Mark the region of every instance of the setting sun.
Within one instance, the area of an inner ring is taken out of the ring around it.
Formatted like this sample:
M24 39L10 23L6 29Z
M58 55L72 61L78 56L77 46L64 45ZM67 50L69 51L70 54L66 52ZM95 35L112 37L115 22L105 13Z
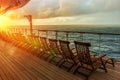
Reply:
M10 18L4 15L0 15L0 29L5 30L6 30L7 27L10 23Z

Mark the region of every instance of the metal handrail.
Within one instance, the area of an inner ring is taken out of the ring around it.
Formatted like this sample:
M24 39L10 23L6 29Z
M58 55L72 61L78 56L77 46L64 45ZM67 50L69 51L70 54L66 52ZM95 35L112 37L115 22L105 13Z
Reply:
M34 33L39 36L43 36L42 35L49 38L49 37L53 38L54 37L56 39L65 38L65 40L68 40L73 39L73 41L76 40L76 36L73 35L72 37L70 33L74 34L73 33L80 35L79 36L79 40L82 41L89 42L93 44L92 47L94 51L94 48L97 48L96 52L99 54L101 53L105 53L106 50L112 58L113 57L114 57L110 52L110 51L113 52L111 51L115 52L112 54L116 53L119 54L120 52L120 33L103 33L99 32L101 33L97 32L87 32L73 31L69 31L63 30L65 31L61 30L47 30L33 29L33 33ZM29 34L29 29L25 28L24 29L20 28L11 28L9 29L14 29L10 31L17 32L17 31L19 32L24 31L22 32L26 34L28 32ZM119 47L114 47L114 48L112 47L113 45L106 45L107 43L107 41L112 43L109 44L114 44L114 45L115 46L119 45L117 46ZM119 56L115 56L118 57L116 58L120 60L120 55ZM55 35L48 34L50 33L53 32L54 34ZM94 35L95 37L98 36L96 37L98 38L91 37L89 36L93 36ZM110 36L115 36L112 38L116 38L114 39L110 38L112 37ZM62 36L59 34L63 33L65 34L62 34ZM89 37L85 37L87 34ZM103 45L104 43L105 45L105 46ZM106 48L105 49L105 50L102 49ZM116 50L115 48L116 48L118 49ZM110 40L112 39L112 41ZM109 37L106 37L107 36Z
M72 33L70 32L75 33L80 33L93 34L106 35L120 35L120 33L107 33L95 32L85 32L75 31L71 31L59 30L38 30L39 31L45 32L50 31L59 32L63 32ZM35 29L33 30L37 30L37 29Z

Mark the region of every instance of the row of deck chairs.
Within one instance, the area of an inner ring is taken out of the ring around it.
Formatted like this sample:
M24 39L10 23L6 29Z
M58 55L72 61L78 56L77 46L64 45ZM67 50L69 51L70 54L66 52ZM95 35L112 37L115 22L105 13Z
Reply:
M97 56L91 53L89 49L91 45L90 43L89 43L74 41L75 48L71 48L70 46L70 42L68 41L53 39L47 39L46 37L42 37L33 35L25 35L18 33L13 33L1 32L0 35L0 39L12 44L13 45L27 51L36 56L40 58L44 58L44 60L49 60L49 62L54 62L57 66L61 67L65 67L66 68L68 72L72 70L73 67L75 67L73 74L79 73L85 76L87 80L91 75L95 71L100 68L106 72L107 72L106 64L108 63L112 64L113 68L115 66L114 61L114 59L110 58L105 59L106 55ZM81 67L89 72L86 74L85 73L80 71Z

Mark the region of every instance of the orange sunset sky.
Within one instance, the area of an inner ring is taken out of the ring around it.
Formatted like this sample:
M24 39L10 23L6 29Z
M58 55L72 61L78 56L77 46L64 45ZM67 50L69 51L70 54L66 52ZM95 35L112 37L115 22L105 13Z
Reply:
M0 16L0 25L29 25L29 24L26 18L22 16L29 14L31 14L33 17L33 25L46 25L44 24L51 25L56 25L73 24L79 25L88 24L105 24L120 25L120 0L30 0L25 6L19 9L14 10L6 12L5 14L1 15Z

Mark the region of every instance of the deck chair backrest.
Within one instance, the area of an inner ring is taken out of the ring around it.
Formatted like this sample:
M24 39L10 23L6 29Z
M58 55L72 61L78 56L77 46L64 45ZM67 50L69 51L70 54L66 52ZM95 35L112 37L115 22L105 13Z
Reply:
M20 33L16 33L14 34L16 38L16 40L20 41L22 36L24 36Z
M36 37L38 37L36 35L30 35L30 39L32 43L32 45L36 46L36 48L38 44L37 41Z
M15 36L17 36L16 33L13 33L13 36L15 40L19 39Z
M21 35L19 35L19 39L21 42L25 42L26 40L25 36Z
M74 41L77 53L78 57L78 58L81 63L92 64L90 54L89 47L91 46L90 43L86 43Z
M39 36L34 36L34 39L36 46L41 47L41 44Z
M58 45L58 40L54 39L49 39L50 48L57 54L60 55L62 54Z
M27 40L29 44L33 44L33 39L31 35L27 35Z
M68 41L59 40L62 53L63 53L66 59L73 59L73 54L69 46L70 42Z
M45 50L49 50L49 45L47 41L47 38L45 37L40 37L41 44L42 46Z
M3 40L7 40L8 36L6 32L2 31L1 34L2 32L2 36Z

